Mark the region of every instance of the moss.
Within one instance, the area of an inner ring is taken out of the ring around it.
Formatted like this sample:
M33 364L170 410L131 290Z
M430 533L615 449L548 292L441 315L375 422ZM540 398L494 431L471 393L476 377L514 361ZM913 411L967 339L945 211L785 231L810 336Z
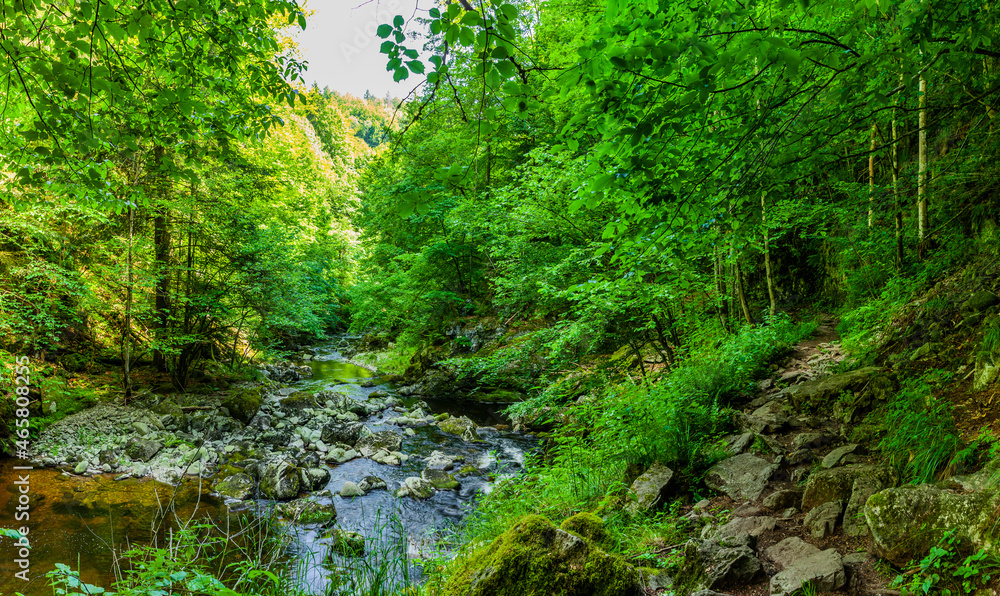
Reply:
M298 391L291 394L287 397L281 400L281 406L285 409L296 409L317 408L318 404L313 393L302 391Z
M638 571L616 556L609 554L579 538L558 529L544 517L533 515L524 518L490 544L456 561L453 573L443 588L444 596L630 596L637 593L639 582Z
M244 388L231 391L229 397L221 404L228 409L231 416L244 424L248 424L257 413L262 403L262 397L260 388Z
M585 539L599 543L603 543L607 535L603 520L595 514L586 512L581 512L563 521L560 528L566 531L571 532Z

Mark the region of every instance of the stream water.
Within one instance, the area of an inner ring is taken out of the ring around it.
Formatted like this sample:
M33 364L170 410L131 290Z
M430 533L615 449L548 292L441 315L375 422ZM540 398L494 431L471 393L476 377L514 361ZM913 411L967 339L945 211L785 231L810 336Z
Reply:
M494 407L451 401L426 399L431 412L467 416L484 427L478 431L483 442L465 442L461 438L441 432L435 424L415 427L413 436L405 436L401 451L413 457L399 466L382 465L362 457L331 467L331 479L327 487L337 511L337 527L365 535L372 553L363 564L370 566L380 564L373 551L384 550L389 542L406 551L410 561L406 567L411 577L419 577L419 570L411 563L431 548L434 533L462 520L480 494L488 492L495 477L520 472L526 455L537 443L530 435L503 432L489 426L504 423ZM161 523L161 505L173 494L178 517L205 516L219 525L230 523L228 507L209 493L210 481L186 478L180 487L171 487L148 479L115 481L112 474L89 477L75 476L51 469L37 469L30 471L30 583L17 578L17 550L9 539L0 539L0 594L22 593L28 596L53 594L44 575L60 562L80 570L82 580L108 587L113 579L114 548L120 552L129 544L164 544L169 538L169 524ZM323 527L304 525L291 527L288 554L299 575L316 594L325 592L338 566L354 564L347 559L328 559L329 542L321 538ZM315 375L292 385L295 389L313 391L333 387L357 400L365 400L372 391L394 391L390 385L361 386L373 373L345 361L333 347L319 346L310 363ZM425 467L423 459L435 450L464 459L458 466L473 464L480 473L460 477L458 490L439 490L429 499L397 498L393 495L407 477L418 476ZM0 527L15 528L23 525L17 519L19 471L13 471L14 459L0 464ZM387 482L389 490L374 490L364 496L346 499L336 494L347 480L357 482L366 476L378 476ZM389 410L363 420L372 431L389 430L402 434L403 429L387 421L399 413ZM266 508L270 503L258 500L257 506ZM407 405L417 400L402 400Z

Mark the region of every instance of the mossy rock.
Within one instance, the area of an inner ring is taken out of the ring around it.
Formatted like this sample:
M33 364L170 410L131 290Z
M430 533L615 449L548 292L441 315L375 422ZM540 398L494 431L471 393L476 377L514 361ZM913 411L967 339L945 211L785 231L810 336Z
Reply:
M585 539L598 543L603 543L607 536L603 520L595 514L587 512L581 512L563 521L560 528L566 531L571 532Z
M150 408L153 413L158 415L166 426L172 426L183 431L187 431L189 425L187 416L178 404L171 401L164 401Z
M296 391L280 401L281 408L287 410L301 410L309 408L318 408L319 406L313 393L302 391Z
M252 477L241 471L227 475L214 484L213 488L221 497L243 501L251 497L255 489L255 483Z
M896 379L884 369L879 367L867 367L856 370L794 385L787 390L787 394L795 410L801 412L814 411L827 408L831 404L835 404L835 413L839 418L854 420L862 413L893 396L898 390Z
M872 534L877 554L902 567L912 560L920 560L932 546L939 542L950 530L961 543L969 551L982 549L995 556L1000 556L1000 531L996 522L1000 504L1000 493L993 491L982 491L965 494L960 494L928 485L919 485L889 489L872 495L865 504L864 513Z
M490 544L457 561L454 565L455 571L442 590L443 596L636 596L642 593L639 571L619 557L607 553L574 534L557 528L544 517L534 515L523 518Z
M980 313L988 310L1000 303L1000 297L993 293L988 291L979 291L972 294L962 305L961 309L967 312Z
M231 391L229 396L221 405L229 410L231 416L242 423L247 425L259 411L262 401L262 397L260 388L239 388Z

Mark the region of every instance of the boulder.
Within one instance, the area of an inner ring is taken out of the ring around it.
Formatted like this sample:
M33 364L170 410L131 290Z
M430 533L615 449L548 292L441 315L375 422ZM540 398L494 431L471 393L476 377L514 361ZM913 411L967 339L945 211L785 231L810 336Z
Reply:
M629 500L625 510L632 514L652 512L672 497L677 489L672 481L674 472L657 461L631 484L631 493L635 496L635 500Z
M877 485L892 486L896 484L896 474L891 468L883 466L867 465L851 465L849 466L818 470L812 473L808 478L800 509L807 513L813 508L828 502L840 500L849 503L856 482L860 480L860 485L865 486L873 484Z
M418 477L409 477L404 480L404 484L397 493L397 497L410 496L419 499L424 499L429 498L435 494L435 490L432 484Z
M171 401L164 401L150 408L151 412L158 415L161 422L167 430L179 430L185 432L188 430L188 418L179 405Z
M1000 508L1000 490L994 489L960 494L929 485L919 485L887 489L872 495L864 506L864 514L871 532L877 554L900 566L912 560L918 560L950 530L954 530L956 538L974 550L984 549L989 554L1000 555L1000 532L996 531L997 513Z
M732 585L752 583L762 574L762 567L753 550L746 541L741 544L726 545L710 540L690 540L685 546L683 563L675 578L675 592L679 594L689 593L704 589L715 589Z
M134 438L128 441L124 449L125 455L134 461L147 462L157 455L163 447L163 444L157 441Z
M793 450L806 449L810 449L820 447L830 443L834 437L828 433L820 432L804 432L793 436L792 443Z
M735 544L746 542L746 538L755 538L763 533L774 529L777 521L775 518L766 516L755 516L751 517L737 517L718 527L709 525L705 527L702 533L702 539L711 540L723 544ZM752 546L754 541L748 541L748 545Z
M493 542L454 562L452 566L453 571L442 590L442 594L469 596L518 596L526 594L558 594L562 596L638 596L643 593L639 571L618 557L605 552L583 538L558 528L541 516L529 516L522 519Z
M251 476L243 472L239 472L231 475L217 482L213 487L215 491L224 498L237 500L241 501L249 499L253 494L255 487L255 481Z
M465 441L480 441L477 431L478 426L466 416L456 418L449 418L438 423L439 428L444 432L460 436Z
M722 461L709 469L704 480L705 484L710 488L721 491L734 500L756 500L762 493L771 477L779 467L751 454L742 454Z
M280 400L279 405L282 410L289 413L295 413L307 409L318 409L319 405L313 393L302 391L297 391Z
M961 306L962 311L968 313L980 313L988 310L1000 303L1000 299L996 294L984 290L973 293Z
M363 424L359 422L334 422L323 426L321 432L321 439L325 444L330 445L338 443L346 445L353 445L358 442L362 435L364 430Z
M331 477L330 471L324 467L310 467L301 469L301 489L309 491L315 491L325 488Z
M832 534L835 530L837 524L843 511L843 501L832 501L818 506L812 509L806 516L803 522L804 527L814 539L822 539Z
M789 489L791 490L779 490L772 493L763 499L762 504L765 508L775 511L784 510L797 505L801 502L802 490Z
M834 549L829 549L792 561L788 566L770 579L770 596L789 596L800 591L808 585L814 593L832 592L839 589L845 585L847 581L846 575L840 554Z
M381 450L391 452L399 450L402 444L402 437L397 433L390 431L379 431L367 436L360 438L353 447L364 457L370 457Z
M852 454L853 454L858 450L859 446L858 444L850 444L834 449L822 459L821 464L822 468L833 468L844 463L850 463L847 458Z
M359 485L351 481L346 481L339 492L340 496L344 498L349 498L363 496L366 494Z
M758 408L752 413L746 417L744 424L747 430L754 433L777 433L784 429L789 420L789 408L786 402L782 400L776 400L763 405Z
M768 548L764 552L765 556L775 563L779 570L790 567L798 560L806 558L814 555L820 553L820 549L811 544L807 543L797 536L787 538L776 544Z
M832 404L839 404L841 416L846 416L853 419L857 413L871 407L876 401L882 401L895 394L897 387L895 380L886 370L878 367L868 367L794 385L785 391L795 410L802 412L821 409ZM846 392L850 392L849 400Z
M229 395L226 400L222 402L222 406L228 409L231 416L245 425L250 423L256 415L260 408L262 401L261 391L259 387L257 388L244 388L231 390Z
M289 459L279 457L264 462L259 466L260 474L260 491L265 497L277 500L289 500L298 494L301 482L299 468Z
M560 525L560 529L576 534L585 539L595 543L599 543L603 542L607 535L603 520L595 514L587 512L581 512L566 519Z
M365 492L369 492L373 490L385 490L387 486L386 482L382 479L376 476L366 476L358 483L358 487Z
M738 455L746 451L753 443L755 436L755 434L751 432L747 432L737 435L728 435L722 439L726 442L726 450L732 455Z
M435 489L442 490L454 490L459 488L459 484L452 475L445 471L441 470L426 469L421 474L421 478L432 485Z

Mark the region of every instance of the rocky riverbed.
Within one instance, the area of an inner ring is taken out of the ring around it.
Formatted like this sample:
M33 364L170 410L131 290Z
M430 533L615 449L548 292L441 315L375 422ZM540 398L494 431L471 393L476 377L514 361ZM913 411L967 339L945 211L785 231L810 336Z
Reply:
M352 544L348 551L364 552L363 541L376 522L394 516L402 521L412 556L419 556L431 532L463 517L478 494L488 491L495 476L517 472L535 443L533 436L508 432L499 419L479 411L441 411L454 405L401 397L368 370L347 362L333 347L319 347L298 363L286 362L263 367L266 383L241 386L208 395L148 395L135 405L102 404L57 422L35 443L34 464L77 477L95 476L121 482L148 478L171 486L199 477L233 510L273 507L278 516L296 528L294 550L305 559L323 562L334 544ZM322 586L326 572L314 565L305 571L311 584Z

